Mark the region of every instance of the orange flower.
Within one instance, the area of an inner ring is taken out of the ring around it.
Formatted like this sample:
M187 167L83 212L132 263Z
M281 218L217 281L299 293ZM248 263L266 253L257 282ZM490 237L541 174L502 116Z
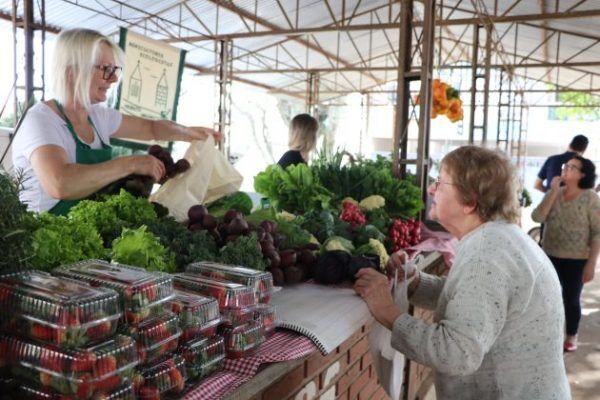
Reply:
M457 98L452 98L449 102L448 108L446 112L446 116L448 117L451 122L456 122L463 119L462 99L461 101L460 98L456 97Z

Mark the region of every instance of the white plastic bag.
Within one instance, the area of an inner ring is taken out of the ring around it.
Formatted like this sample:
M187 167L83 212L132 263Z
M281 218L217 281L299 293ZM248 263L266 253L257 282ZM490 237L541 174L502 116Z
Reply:
M190 169L185 172L174 177L161 186L159 190L151 196L150 200L161 204L169 209L169 214L180 222L187 219L187 212L191 206L213 201L227 194L237 191L241 185L243 178L228 161L224 155L214 146L214 139L210 136L204 141L195 141L191 143L184 157L190 164Z
M391 347L391 331L382 325L375 321L371 330L369 340L374 366L382 386L390 397L394 400L400 399L404 373L405 356ZM420 255L415 258L407 261L404 266L405 276L402 283L397 285L397 277L394 278L392 293L395 304L399 307L402 312L408 312L409 305L408 298L408 286L411 280L417 264L424 258ZM411 279L406 278L411 275Z

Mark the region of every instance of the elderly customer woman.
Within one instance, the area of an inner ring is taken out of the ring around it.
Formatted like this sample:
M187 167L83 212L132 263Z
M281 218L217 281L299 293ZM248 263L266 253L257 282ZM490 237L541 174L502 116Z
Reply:
M358 272L355 290L366 302L375 319L392 331L391 345L412 360L432 368L436 372L435 384L438 399L472 399L555 400L571 399L562 353L562 336L564 317L560 299L560 285L548 257L514 222L518 214L517 194L513 169L507 157L498 152L466 145L451 152L442 159L440 177L427 189L433 200L429 215L459 239L454 264L446 277L438 277L419 272L415 273L409 286L410 303L435 311L434 322L430 323L401 312L393 302L386 277L372 269L363 269ZM402 259L396 254L392 258L388 270L399 269L403 277Z
M577 335L581 314L580 296L584 283L592 281L600 249L600 200L594 190L596 176L594 162L580 156L575 156L563 165L561 175L553 178L550 188L541 203L532 213L533 221L545 223L543 242L543 248L550 258L558 275L562 288L562 295L566 319L566 337L563 349L568 352L577 350Z
M125 115L102 104L107 100L107 94L112 85L117 82L122 68L122 51L110 39L96 31L85 29L74 29L61 32L56 41L53 63L53 89L54 99L40 102L30 109L13 143L13 163L16 169L22 170L27 178L20 196L32 211L49 211L56 214L66 214L73 205L111 183L131 174L150 176L157 182L166 173L163 162L150 155L134 155L112 159L110 138L127 138L140 140L179 141L205 140L210 134L220 141L220 134L209 128L199 127L186 127L167 120L156 121Z

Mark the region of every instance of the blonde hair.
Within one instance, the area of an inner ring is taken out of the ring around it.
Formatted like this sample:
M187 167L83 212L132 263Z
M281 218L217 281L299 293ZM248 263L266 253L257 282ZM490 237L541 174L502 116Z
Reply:
M297 114L292 120L290 125L289 140L289 147L290 149L302 152L308 152L312 150L316 147L317 133L319 126L317 120L309 114Z
M71 29L60 32L56 41L53 59L53 68L54 74L52 85L55 99L64 104L72 96L74 101L89 110L91 106L90 87L95 68L100 57L102 44L108 45L113 52L118 64L122 66L123 62L123 51L107 37L96 31L88 29Z
M474 204L477 212L482 221L503 220L510 222L516 222L519 215L519 208L517 188L516 171L509 158L502 152L475 146L463 146L447 154L443 159L441 165L451 177L462 199L463 204L470 205Z

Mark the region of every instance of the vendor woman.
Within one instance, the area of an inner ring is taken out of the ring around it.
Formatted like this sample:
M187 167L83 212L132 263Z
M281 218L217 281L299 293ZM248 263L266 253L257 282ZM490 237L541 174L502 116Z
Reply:
M56 214L66 214L73 205L111 183L130 174L149 176L158 182L165 173L165 167L159 159L149 155L133 155L111 159L110 137L141 140L180 141L204 140L211 134L217 142L221 139L220 133L205 127L186 127L167 120L154 121L123 114L102 104L107 100L107 94L112 85L118 81L122 68L122 51L110 39L96 31L85 29L71 29L63 32L57 37L53 63L53 83L54 99L38 103L29 110L13 142L13 162L15 169L23 172L26 179L20 197L31 211L49 211Z

